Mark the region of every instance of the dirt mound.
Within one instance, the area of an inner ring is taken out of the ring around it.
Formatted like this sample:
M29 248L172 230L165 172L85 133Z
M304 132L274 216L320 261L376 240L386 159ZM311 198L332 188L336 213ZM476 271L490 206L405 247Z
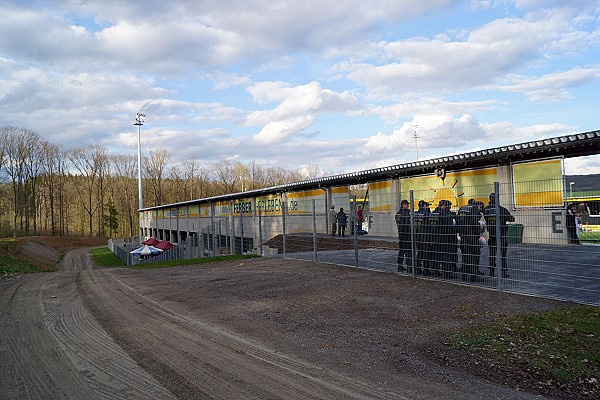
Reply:
M344 237L335 237L327 235L325 236L319 235L317 242L317 251L338 250L350 250L354 248L354 239L351 235ZM314 251L313 237L310 235L295 234L293 235L286 235L286 253ZM398 245L397 241L389 241L366 238L360 238L358 246L361 249L369 248L388 249L398 249ZM283 236L279 235L272 238L265 243L266 246L278 249L279 253L283 253Z
M23 241L21 251L21 256L31 263L40 267L45 267L47 268L54 265L60 261L61 253L57 250L35 241Z
M20 260L28 262L36 266L42 271L53 270L62 257L65 252L76 248L106 245L107 240L103 238L91 237L70 237L48 236L35 236L31 237L23 237L3 240L0 246L0 250L5 254Z

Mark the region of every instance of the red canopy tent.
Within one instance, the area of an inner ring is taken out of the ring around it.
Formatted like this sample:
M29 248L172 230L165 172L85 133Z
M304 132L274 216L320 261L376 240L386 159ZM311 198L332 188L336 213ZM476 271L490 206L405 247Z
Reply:
M175 246L175 245L168 241L160 241L159 243L154 246L155 247L162 250L168 250Z
M159 243L159 242L156 238L152 237L151 237L150 238L143 242L141 243L143 244L153 246Z

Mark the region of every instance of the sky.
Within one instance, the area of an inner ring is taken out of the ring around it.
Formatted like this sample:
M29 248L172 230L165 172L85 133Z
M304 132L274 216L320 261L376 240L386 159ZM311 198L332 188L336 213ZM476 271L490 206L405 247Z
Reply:
M129 1L107 0L2 0L0 10L0 125L29 128L49 141L68 148L98 144L115 154L137 154L137 128L133 124L137 112L147 115L140 132L143 152L168 149L175 163L197 158L206 168L225 160L300 171L317 170L327 176L563 135L600 129L598 102L600 91L600 0L378 0L277 0ZM566 160L567 174L600 173L600 155Z

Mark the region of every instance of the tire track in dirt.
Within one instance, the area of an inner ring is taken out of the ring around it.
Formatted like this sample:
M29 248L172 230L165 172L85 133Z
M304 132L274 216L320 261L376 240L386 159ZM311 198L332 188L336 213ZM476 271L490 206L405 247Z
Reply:
M3 397L14 399L95 398L84 379L73 367L69 359L60 350L55 340L46 328L40 306L41 302L41 289L51 275L47 274L37 274L22 277L19 282L7 288L0 298L0 307L2 338L0 369L0 385L3 389Z
M230 399L234 398L255 399L274 398L297 399L323 398L334 399L403 399L400 395L384 388L379 388L338 374L278 352L226 330L182 315L137 293L134 289L125 285L109 270L82 271L78 286L81 291L86 305L111 335L140 365L153 374L156 379L178 396L190 398Z
M109 336L84 306L76 288L76 271L26 275L16 279L9 285L0 287L0 380L0 397L14 399L48 399L61 398L84 399L170 399L175 397L134 362ZM88 250L76 250L64 256L70 269L92 268L93 264L87 254Z
M44 297L45 321L49 331L56 339L63 352L67 355L75 367L86 379L88 383L99 397L114 399L129 399L133 398L148 399L166 399L174 397L144 371L118 346L114 342L84 306L80 297L77 293L74 274L68 272L52 274L51 279L43 290ZM61 293L53 296L52 293Z
M65 254L59 265L60 270L65 271L74 271L89 270L94 268L94 264L92 261L90 254L90 248L81 248L79 249L71 250Z

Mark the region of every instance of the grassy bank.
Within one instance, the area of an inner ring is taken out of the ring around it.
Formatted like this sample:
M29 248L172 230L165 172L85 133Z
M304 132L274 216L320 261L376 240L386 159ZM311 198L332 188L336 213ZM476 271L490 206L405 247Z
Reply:
M94 248L91 252L92 258L95 264L99 266L106 267L116 267L124 265L122 261L107 247L100 247L98 248Z
M38 272L43 271L37 266L28 262L17 259L7 255L2 254L0 257L0 276L5 275L11 274L15 274Z
M239 260L258 257L255 255L226 255L224 256L220 256L200 258L184 260L174 260L154 262L148 262L136 265L128 266L128 268L137 269L146 269L165 268L188 265L193 265L216 262ZM124 263L113 253L106 247L92 249L92 257L96 265L104 267L115 267L124 266Z
M600 398L600 338L600 308L589 306L575 306L545 313L523 315L507 318L500 322L483 325L466 332L454 335L451 342L454 348L467 352L477 358L482 365L497 365L518 377L526 377L541 386L545 385L561 389L573 394L574 398Z
M23 242L23 238L4 238L0 240L0 276L14 274L18 274L53 271L57 268L47 263L41 263L37 264L25 256L22 251Z

